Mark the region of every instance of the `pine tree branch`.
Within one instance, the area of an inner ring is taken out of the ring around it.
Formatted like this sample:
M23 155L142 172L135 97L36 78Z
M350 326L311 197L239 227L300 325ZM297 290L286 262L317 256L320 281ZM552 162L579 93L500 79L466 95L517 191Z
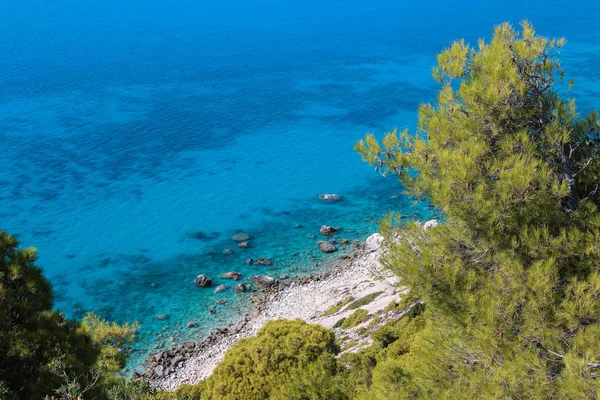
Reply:
M573 177L577 176L577 175L585 170L591 163L595 158L595 157L598 152L599 148L597 145L594 149L592 154L588 159L584 166L579 170L575 173L574 172Z

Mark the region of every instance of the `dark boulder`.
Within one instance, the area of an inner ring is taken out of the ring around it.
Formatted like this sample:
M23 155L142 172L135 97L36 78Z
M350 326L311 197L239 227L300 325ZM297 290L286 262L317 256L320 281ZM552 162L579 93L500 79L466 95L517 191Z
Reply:
M231 271L221 275L221 278L228 279L238 280L239 279L241 275L239 272Z
M240 283L235 286L235 291L238 292L246 292L248 289L247 285L244 284L244 283Z
M331 253L336 251L337 249L335 245L329 242L325 241L321 241L319 244L319 248L321 252L326 253Z
M331 226L323 225L320 229L320 234L324 236L329 236L334 234L337 230L337 229Z
M253 280L259 285L265 287L269 287L275 284L276 283L275 279L269 276L265 275L256 275L249 278Z
M210 287L212 284L212 279L203 274L201 274L197 276L197 277L194 281L195 285L202 287Z
M226 290L227 288L226 286L221 284L222 285L218 285L215 289L215 293L219 293Z

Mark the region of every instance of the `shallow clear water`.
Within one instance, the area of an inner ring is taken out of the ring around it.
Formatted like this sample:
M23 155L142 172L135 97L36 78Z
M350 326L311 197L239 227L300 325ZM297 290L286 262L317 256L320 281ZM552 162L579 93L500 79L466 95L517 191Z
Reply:
M600 11L598 2L518 1L497 2L461 1L304 2L292 5L271 1L105 1L4 1L0 3L0 85L0 144L0 227L19 236L23 245L39 248L41 265L54 285L56 306L76 318L89 309L116 321L140 320L143 325L133 366L154 346L200 336L248 311L249 295L233 293L232 282L220 281L218 275L231 269L243 273L244 279L255 273L302 275L321 270L328 264L317 248L319 225L328 224L346 228L339 236L357 241L377 229L376 221L387 211L396 210L410 218L432 218L436 211L402 197L402 187L392 178L380 178L353 153L352 144L365 133L414 126L418 104L434 99L436 87L429 74L437 52L460 36L473 43L479 37L490 37L493 25L506 20L516 23L527 17L543 36L565 36L570 42L562 52L567 74L576 78L575 95L582 110L600 107L600 33L596 27ZM230 288L221 294L193 286L193 278L204 272ZM241 251L230 238L238 230L252 235L252 247ZM250 257L271 257L275 266L248 266L243 261ZM341 193L345 200L334 204L321 203L318 193ZM191 320L198 322L198 329L184 327ZM156 314L169 314L166 320L155 319ZM233 248L234 254L223 254L224 248Z

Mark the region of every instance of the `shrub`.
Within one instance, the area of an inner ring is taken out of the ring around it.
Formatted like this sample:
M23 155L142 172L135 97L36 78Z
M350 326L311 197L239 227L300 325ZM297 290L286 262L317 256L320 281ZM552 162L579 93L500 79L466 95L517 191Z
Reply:
M358 309L352 314L347 318L345 319L341 325L341 328L346 329L354 327L360 324L368 319L368 311L364 309Z
M352 303L345 309L350 310L356 309L362 306L366 305L370 303L374 300L380 295L385 292L380 291L379 292L375 292L365 296L357 300Z

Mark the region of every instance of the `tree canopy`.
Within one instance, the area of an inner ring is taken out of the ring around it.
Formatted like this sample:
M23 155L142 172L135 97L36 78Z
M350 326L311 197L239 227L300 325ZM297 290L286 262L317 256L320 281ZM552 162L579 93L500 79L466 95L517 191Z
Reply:
M427 303L427 327L418 335L420 344L411 363L403 371L411 377L409 385L426 397L474 398L597 398L599 387L596 378L600 364L600 249L599 176L600 122L596 112L580 116L573 101L563 97L573 84L565 81L558 54L566 41L540 37L526 21L519 32L507 23L496 27L490 43L480 40L475 48L460 40L438 55L433 75L440 85L436 103L420 106L417 133L391 131L380 142L371 134L355 146L365 160L382 172L396 174L413 196L426 197L445 214L443 223L426 230L416 222L396 226L391 217L382 225L393 245L384 262L399 275L414 295Z
M342 398L341 390L336 383L334 377L338 371L335 355L340 351L333 332L318 325L311 325L299 320L288 321L284 320L268 321L255 337L240 340L227 352L225 358L216 368L211 377L196 388L196 398L209 399L289 399L306 400L326 398L331 399ZM183 387L179 392L180 395L192 390Z
M81 398L85 392L90 398L105 399L112 388L123 384L123 379L116 374L124 365L126 354L119 349L134 338L137 325L110 323L91 313L86 315L82 323L68 319L57 310L53 310L52 293L50 284L43 275L42 270L35 265L37 253L34 248L20 248L17 239L0 229L0 399L35 399L53 395L62 400Z

